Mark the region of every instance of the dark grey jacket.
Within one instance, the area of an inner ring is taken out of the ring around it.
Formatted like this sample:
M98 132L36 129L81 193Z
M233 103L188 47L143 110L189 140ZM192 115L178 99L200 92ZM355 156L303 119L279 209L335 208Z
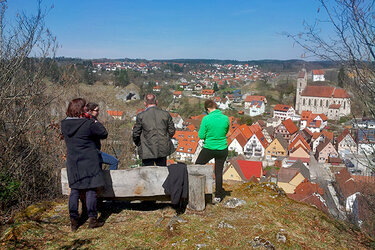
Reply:
M67 161L66 161L69 186L70 188L81 189L89 189L104 186L104 181L101 166L102 161L100 152L95 142L97 140L103 139L107 138L108 133L102 124L93 119L81 118L66 118L61 123L61 128L67 148Z
M138 114L136 118L136 123L133 129L133 140L135 144L138 148L138 153L141 159L151 159L156 158L165 157L173 153L175 149L171 140L171 139L175 133L175 129L174 124L170 115L167 111L162 110L155 106L153 106L148 108L144 111Z

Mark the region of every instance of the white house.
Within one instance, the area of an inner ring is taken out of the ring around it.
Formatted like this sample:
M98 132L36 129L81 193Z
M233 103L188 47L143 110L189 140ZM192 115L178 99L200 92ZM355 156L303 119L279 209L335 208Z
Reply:
M301 115L300 126L300 130L302 130L305 128L307 128L313 133L322 131L327 125L328 119L326 115L322 113L323 114L315 114L310 111L302 111Z
M312 70L312 75L313 81L325 81L324 72L323 70Z
M337 150L340 156L343 157L346 155L351 154L357 153L358 148L354 138L353 137L350 133L349 129L345 129L337 138L337 142L336 147L337 145Z
M178 99L182 98L182 91L174 91L173 96L174 99Z
M214 95L215 91L212 89L204 89L202 90L201 91L201 97L204 98L208 99L214 97Z
M243 154L244 154L244 148L247 142L246 138L244 137L242 133L239 133L232 141L229 137L228 140L228 150L231 151L235 151L238 155Z
M277 104L274 108L273 117L276 118L283 120L289 119L294 120L295 120L296 115L295 111L293 107L289 105Z
M252 135L246 144L244 148L244 153L247 158L257 157L259 158L263 158L265 154L265 150L267 147L269 143L268 142L261 131L262 130L258 130L257 132Z

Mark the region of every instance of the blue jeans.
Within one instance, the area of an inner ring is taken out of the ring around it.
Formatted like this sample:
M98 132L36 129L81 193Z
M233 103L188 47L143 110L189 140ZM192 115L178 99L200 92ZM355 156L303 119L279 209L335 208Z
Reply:
M103 152L101 152L102 158L104 164L108 164L109 166L109 170L117 170L118 168L118 161L119 163L118 159L111 155L107 154Z

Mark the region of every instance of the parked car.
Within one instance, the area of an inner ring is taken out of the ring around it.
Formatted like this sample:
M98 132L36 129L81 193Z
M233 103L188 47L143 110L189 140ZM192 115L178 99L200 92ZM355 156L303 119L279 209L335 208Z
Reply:
M354 165L349 159L345 159L344 162L345 166L349 168L353 168L354 166Z

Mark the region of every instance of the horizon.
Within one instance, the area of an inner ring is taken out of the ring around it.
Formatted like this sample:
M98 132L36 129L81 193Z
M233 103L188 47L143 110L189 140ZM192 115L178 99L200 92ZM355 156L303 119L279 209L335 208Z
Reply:
M56 56L86 59L108 58L106 59L131 58L146 60L230 60L243 61L266 60L297 60L314 61L319 59L305 55L305 51L291 40L284 33L297 34L304 29L303 22L312 23L319 18L324 20L325 16L319 9L319 1L303 0L291 0L279 2L269 1L250 1L240 0L233 3L222 0L211 2L202 2L198 0L176 2L169 0L158 2L147 0L141 2L121 1L71 1L44 0L41 7L48 12L45 22L61 46L58 50ZM7 3L6 17L11 18L21 11L31 15L35 12L38 1L14 0ZM322 23L325 34L330 32L330 28Z

